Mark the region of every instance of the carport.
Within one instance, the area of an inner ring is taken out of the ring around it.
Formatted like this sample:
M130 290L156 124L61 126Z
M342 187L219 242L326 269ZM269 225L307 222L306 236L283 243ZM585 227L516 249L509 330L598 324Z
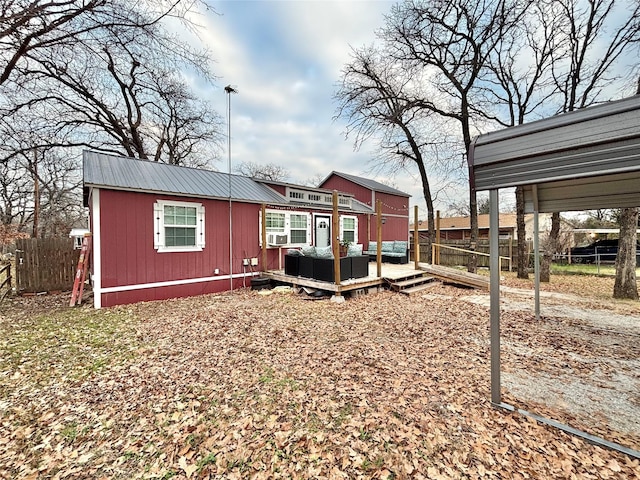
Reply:
M502 188L522 186L525 194L525 213L534 213L535 287L535 316L540 318L538 216L540 212L546 213L640 206L640 94L635 96L479 136L472 144L469 155L470 183L478 191L490 191L490 301L491 381L491 401L494 406L516 410L501 400L500 326L500 296L498 191ZM640 452L591 435L555 421L518 409L521 413L597 444L620 451L636 458L640 458Z

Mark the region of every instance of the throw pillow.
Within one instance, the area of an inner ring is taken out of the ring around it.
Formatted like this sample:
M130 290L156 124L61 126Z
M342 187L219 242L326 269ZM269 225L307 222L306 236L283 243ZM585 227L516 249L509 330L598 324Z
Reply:
M333 255L331 246L326 246L328 247L316 247L315 249L317 258L324 258L333 259Z
M347 251L347 256L362 256L363 246L362 244L350 244Z

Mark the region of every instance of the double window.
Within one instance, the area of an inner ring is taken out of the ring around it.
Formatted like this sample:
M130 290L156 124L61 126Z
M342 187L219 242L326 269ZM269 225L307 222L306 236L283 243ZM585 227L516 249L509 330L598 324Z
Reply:
M276 234L280 236L286 236L286 242L282 242L278 241L278 244L297 245L309 244L311 240L311 217L309 213L299 212L266 211L266 226L267 234Z
M196 251L201 251L205 245L204 218L204 206L199 203L185 202L159 201L154 204L154 248L161 252Z

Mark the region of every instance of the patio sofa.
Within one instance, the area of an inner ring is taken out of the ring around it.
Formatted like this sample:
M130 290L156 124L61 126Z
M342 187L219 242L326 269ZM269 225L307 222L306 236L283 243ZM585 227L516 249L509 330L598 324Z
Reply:
M329 282L335 282L334 262L334 258L330 247L314 248L316 247L304 247L300 250L289 250L285 257L285 274ZM360 278L368 276L368 268L369 256L362 254L362 245L360 249L354 248L349 250L346 257L340 257L340 280L343 281L352 278Z
M382 262L385 263L404 264L408 263L408 241L401 241L398 240L394 241L382 241L381 245L382 255ZM362 253L368 255L369 255L371 261L376 261L377 253L377 242L369 242L368 249Z

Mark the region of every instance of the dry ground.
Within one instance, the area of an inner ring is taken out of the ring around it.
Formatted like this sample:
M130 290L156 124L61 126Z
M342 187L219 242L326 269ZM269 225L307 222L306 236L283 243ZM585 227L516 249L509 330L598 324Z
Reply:
M431 478L537 478L640 478L640 462L539 424L523 416L492 408L489 403L489 341L487 294L442 285L421 296L409 298L388 292L352 299L343 304L304 300L292 294L261 295L248 291L101 310L64 308L68 296L16 299L0 308L0 478ZM609 300L613 280L590 277L554 278L543 300L543 321L537 323L530 312L531 297L516 289L505 293L503 321L504 401L559 420L635 449L640 449L640 435L633 424L640 417L638 324L639 304ZM625 402L600 409L607 389ZM531 283L508 278L503 283L515 289L530 288ZM630 418L625 422L615 418L616 407ZM579 386L590 388L581 396L594 398L581 403ZM619 393L610 386L628 386L631 391Z

